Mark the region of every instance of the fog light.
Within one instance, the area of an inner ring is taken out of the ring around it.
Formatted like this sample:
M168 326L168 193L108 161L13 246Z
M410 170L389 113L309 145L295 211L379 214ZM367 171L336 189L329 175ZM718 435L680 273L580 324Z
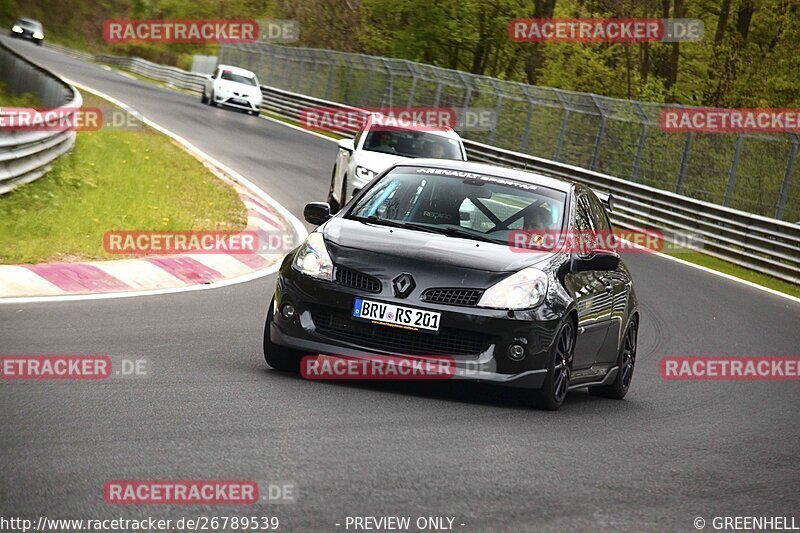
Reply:
M508 356L511 360L515 361L519 361L525 358L525 349L523 345L517 344L511 344L508 349Z
M281 313L282 317L288 320L288 319L292 319L295 315L295 308L290 304L284 304L281 309Z

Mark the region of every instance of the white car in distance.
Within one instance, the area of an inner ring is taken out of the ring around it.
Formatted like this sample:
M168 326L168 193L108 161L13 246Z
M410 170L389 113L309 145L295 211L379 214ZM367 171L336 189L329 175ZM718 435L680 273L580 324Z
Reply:
M255 74L249 70L227 65L219 65L215 71L205 82L201 102L212 106L220 105L244 110L251 114L256 115L260 112L260 108L262 101L262 96L259 83Z
M395 128L384 126L373 126L369 123L351 139L343 139L338 142L339 148L335 164L333 168L327 201L331 207L331 213L336 213L372 179L397 162L413 158L431 158L457 160L466 160L466 152L460 136L451 128L413 129Z

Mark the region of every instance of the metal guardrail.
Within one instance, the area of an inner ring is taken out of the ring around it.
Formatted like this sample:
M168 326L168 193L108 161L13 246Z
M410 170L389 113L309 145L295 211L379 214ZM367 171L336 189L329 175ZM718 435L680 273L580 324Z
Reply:
M277 88L363 108L390 107L421 107L494 110L494 128L465 130L462 136L476 142L592 170L719 205L788 221L800 221L800 166L797 156L800 145L800 133L680 133L661 130L662 109L683 106L614 98L521 83L399 59L259 42L225 44L220 47L219 62L251 69L263 81Z
M75 130L55 131L29 131L0 128L0 196L23 184L36 180L45 174L50 168L55 159L67 152L74 146L76 135ZM11 93L31 93L37 95L43 107L60 109L59 114L66 116L76 113L82 104L82 98L77 89L67 84L51 72L28 60L0 43L0 66L1 80ZM5 121L18 112L3 110L0 114Z
M199 74L190 72L174 67L161 65L139 58L125 57L102 55L97 55L94 60L118 67L143 76L163 82L171 86L186 90L194 91L200 93L203 89L204 83L206 76Z
M465 139L469 159L504 166L519 168L585 184L598 191L615 193L615 210L611 214L614 223L622 227L658 229L666 232L687 232L699 237L703 253L800 285L800 224L794 224L691 198L609 175ZM262 109L297 122L303 109L309 107L331 107L359 111L355 107L269 86L262 85L263 104ZM181 88L198 92L202 91L204 76L134 58L113 58L99 55L96 60L109 63Z
M76 50L59 45L51 43L45 41L42 45L46 48L48 48L77 59L85 61L93 61L95 57L91 54L87 53Z

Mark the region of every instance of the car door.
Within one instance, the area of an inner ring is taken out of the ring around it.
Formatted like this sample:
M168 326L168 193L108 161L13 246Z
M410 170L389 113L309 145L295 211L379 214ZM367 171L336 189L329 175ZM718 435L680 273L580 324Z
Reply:
M631 281L626 271L621 266L617 270L601 272L603 283L607 290L611 286L611 299L609 313L609 328L605 341L598 354L598 362L605 363L614 363L617 359L628 301L628 297ZM593 224L604 237L612 234L612 227L605 208L596 196L590 192L589 197Z
M598 359L601 350L605 345L610 323L613 297L613 285L608 283L604 272L596 271L581 271L568 274L565 279L567 291L575 298L578 317L578 330L573 365L573 370L591 367ZM588 233L593 234L596 230L592 214L591 201L587 192L579 192L576 197L574 221L574 231L581 235Z
M353 140L353 152L340 147L338 153L335 167L334 186L335 195L339 198L340 205L344 207L348 200L347 178L348 174L353 171L354 151L359 149L359 144L364 136L365 130L361 129L355 136Z

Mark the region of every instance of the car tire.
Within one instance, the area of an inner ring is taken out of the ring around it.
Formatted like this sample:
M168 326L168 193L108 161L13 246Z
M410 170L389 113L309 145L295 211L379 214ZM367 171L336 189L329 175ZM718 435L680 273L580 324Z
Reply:
M216 107L216 104L214 98L214 94L213 89L211 93L210 92L209 100L208 102L210 106L215 107Z
M334 166L331 177L331 182L327 199L327 202L330 206L330 212L332 215L337 213L340 209L339 202L335 199L333 195L335 182L335 177L337 170L336 166Z
M201 94L201 98L200 100L202 104L208 104L208 99L206 96L205 90L203 90Z
M302 355L300 352L278 345L272 342L270 336L270 326L273 320L274 314L274 302L270 303L266 321L263 342L263 350L266 363L271 367L276 370L298 373L300 369L300 362Z
M608 385L596 387L589 387L589 393L594 396L616 399L623 399L629 391L635 367L636 351L638 340L638 322L635 318L629 325L624 336L617 363L619 369L616 377L614 381Z
M547 375L541 389L536 390L529 398L529 404L538 409L554 411L559 409L567 396L575 347L576 333L574 323L570 320L566 320L556 336L547 366Z

